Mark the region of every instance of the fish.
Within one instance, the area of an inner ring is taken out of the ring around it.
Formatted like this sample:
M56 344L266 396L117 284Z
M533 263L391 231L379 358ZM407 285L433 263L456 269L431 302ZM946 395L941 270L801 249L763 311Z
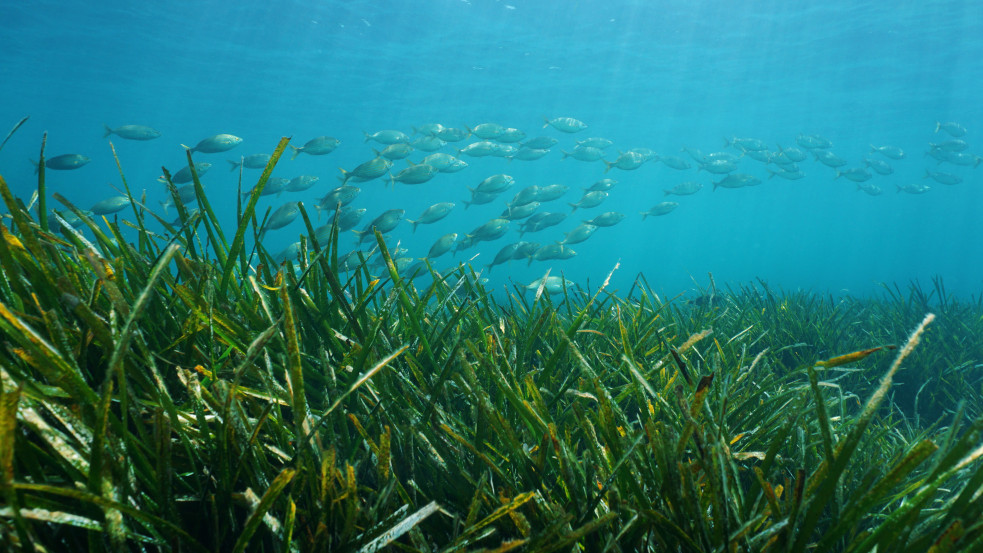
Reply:
M542 188L537 185L530 185L517 192L508 205L511 207L518 207L538 200Z
M756 151L749 150L743 152L743 155L750 158L763 163L767 163L771 162L774 157L772 153L766 150Z
M822 149L827 149L832 147L832 142L826 138L820 135L815 135L799 134L796 138L796 143L803 148L811 150Z
M599 227L611 227L621 222L626 216L625 214L619 212L609 211L596 216L591 220L584 222Z
M45 160L44 164L46 169L61 170L75 170L89 163L91 159L85 155L77 154L63 154ZM35 162L35 174L39 173L39 164Z
M524 288L531 291L536 291L541 288L551 295L556 295L564 293L567 288L575 285L573 281L560 276L548 276L534 281Z
M276 230L284 227L290 224L299 216L300 212L299 206L300 202L289 202L282 205L271 214L264 229L264 233L269 230Z
M266 167L271 157L269 154L251 154L253 155L243 156L239 162L231 160L227 160L230 165L230 172L234 171L241 168L256 169L262 169Z
M345 232L354 228L360 221L366 212L366 208L358 208L344 207L340 210L336 211L327 226L331 226L336 220L339 232Z
M409 144L403 143L398 143L396 144L389 145L381 151L373 150L377 157L383 157L390 160L397 160L404 159L414 152L414 147Z
M801 162L807 159L807 154L798 149L799 148L791 147L784 148L779 145L779 153L787 158L793 162Z
M261 197L275 195L279 196L286 188L290 184L290 179L279 177L270 177L267 181L260 195ZM250 196L255 187L241 194L244 198Z
M456 205L450 202L440 202L432 205L423 211L416 220L406 219L407 222L411 224L414 232L419 224L432 224L448 216L451 211Z
M301 175L291 179L285 189L287 191L296 192L308 190L318 182L319 177L310 175Z
M583 161L596 161L601 159L604 153L601 149L595 147L578 145L570 152L561 150L563 157L560 159L565 159L568 157Z
M540 244L533 242L519 241L512 257L513 260L518 260L527 259L533 255L540 248Z
M390 175L391 181L394 186L396 182L410 185L423 183L432 179L438 172L433 166L425 164L414 165L410 162L410 166L400 171L394 175Z
M864 182L873 177L865 168L851 168L841 171L837 169L834 179L842 176L854 182Z
M501 214L500 217L512 221L524 219L529 217L538 209L541 204L537 200L520 205L512 206L507 207Z
M813 152L816 161L820 162L827 166L835 169L843 166L847 164L847 162L832 152L827 150L818 150Z
M498 197L499 193L491 193L473 192L471 198L462 202L465 206L465 210L472 205L483 205L488 204L495 200Z
M565 195L569 189L566 185L558 184L551 184L549 185L541 186L540 185L536 200L543 203L559 199Z
M865 158L865 163L868 168L873 169L877 173L881 175L888 175L893 173L895 171L893 169L888 163L881 160Z
M966 128L960 124L955 122L937 122L935 132L937 133L941 130L954 137L959 137L964 136L967 132Z
M491 241L500 238L508 231L510 222L508 219L500 218L495 218L474 229L466 235L472 245L482 241Z
M801 179L805 177L804 173L797 169L791 171L783 168L777 171L774 171L770 169L765 169L769 174L769 179L775 176L788 180L797 180Z
M659 160L663 162L667 166L673 169L680 170L686 170L691 168L691 164L684 159L677 156L661 156Z
M400 143L410 143L410 138L404 133L397 130L382 130L372 134L363 131L365 138L365 142L374 141L383 144L390 145Z
M468 164L447 153L435 153L425 156L421 163L432 166L439 172L456 172L456 170L446 170L457 162L463 163L465 168Z
M161 132L154 128L142 125L125 125L114 128L110 128L108 125L104 125L104 139L114 134L125 139L143 141L151 140L161 136Z
M888 145L878 147L871 144L870 147L871 149L870 153L878 153L891 159L898 160L905 158L905 153L900 147Z
M489 141L480 141L469 144L463 148L458 150L458 156L463 155L467 155L471 157L485 157L494 154L497 150L497 144Z
M443 147L446 143L445 141L436 136L426 136L415 139L410 143L411 147L421 151L432 152L436 151Z
M512 260L516 251L520 246L520 241L515 243L509 244L500 249L493 259L491 263L487 265L489 273L494 266L505 263Z
M612 179L608 178L604 178L597 181L590 186L584 189L586 191L607 191L612 189L619 181Z
M182 204L188 204L196 200L196 192L193 184L188 184L176 188L177 195ZM168 209L175 205L173 197L169 193L167 198L159 203L164 209L165 216L168 212Z
M647 161L644 155L637 152L621 152L619 156L615 161L611 162L604 160L606 167L605 172L606 172L613 168L616 168L624 170L635 170Z
M955 165L976 167L983 161L983 157L962 152L951 152L942 150L943 155L941 160Z
M348 180L353 179L357 182L366 182L374 179L380 177L388 171L393 164L390 160L380 157L376 157L359 165L350 171L339 168L342 173L341 180L343 184L347 184Z
M512 186L514 182L513 177L503 174L497 174L486 178L479 183L478 186L473 189L469 188L472 192L485 193L500 193Z
M882 193L882 189L874 184L866 183L857 183L857 191L862 191L872 196L877 196Z
M104 199L92 205L89 209L94 215L107 215L119 212L132 204L131 197L120 195Z
M382 213L365 226L362 231L354 231L358 239L359 243L363 241L367 238L373 237L375 229L384 234L394 230L406 212L402 209L391 209Z
M336 209L338 205L345 206L352 202L357 197L361 190L357 187L347 185L343 185L333 189L324 196L315 204L315 208L319 211L324 210L332 210Z
M951 139L938 143L929 143L929 148L932 150L942 150L948 152L961 152L967 150L969 145L964 140L958 139Z
M661 202L644 212L640 212L643 221L649 216L662 216L671 212L677 208L679 204L675 202Z
M551 212L541 212L534 215L525 221L520 226L520 236L528 232L537 232L559 224L566 219L567 215L565 213Z
M318 156L328 154L334 151L341 143L338 139L328 136L319 136L307 141L302 147L290 146L293 151L291 158L293 160L301 153Z
M585 193L579 201L575 203L568 203L572 208L571 213L575 211L579 208L592 208L599 205L608 197L608 193L604 191L593 191Z
M562 244L557 243L553 244L548 244L537 249L534 254L528 257L528 266L534 261L561 260L570 259L578 254L575 250Z
M521 148L515 153L507 157L510 161L514 159L525 161L531 161L539 159L546 155L551 151L548 149L537 149Z
M720 181L713 183L714 187L713 190L715 190L719 187L730 188L740 188L750 186L754 186L760 184L761 180L749 174L737 173L731 173Z
M427 257L430 259L434 259L443 255L450 251L459 235L456 233L450 233L442 236L436 240L429 250Z
M584 242L596 232L599 226L586 222L579 225L565 234L565 238L559 243L564 244L574 244Z
M287 261L297 261L302 252L301 247L301 243L298 241L292 243L274 256L274 260L279 263L283 263Z
M439 123L429 123L416 127L412 127L414 134L436 135L440 132L447 128Z
M470 136L470 132L468 130L456 128L444 128L436 133L437 137L446 142L458 142L466 139Z
M954 185L963 182L963 179L957 175L946 172L936 171L931 171L926 169L924 178L930 178L941 184L950 185Z
M688 181L677 185L673 188L664 190L664 195L691 195L696 193L703 189L703 184L696 182Z
M501 125L493 123L483 123L467 129L469 133L484 140L496 139L506 131L506 128Z
M597 137L592 137L577 142L577 146L598 148L602 150L607 148L613 145L613 141L605 138Z
M455 173L460 171L468 167L469 165L468 163L460 159L454 158L452 162L444 168L439 170L440 172L447 173Z
M896 185L898 193L905 192L911 194L921 194L925 193L931 189L931 187L926 185L918 184L908 184L903 186L899 185Z
M186 166L170 176L172 184L185 184L193 181L192 173L190 168ZM201 178L212 166L212 164L207 162L195 162L194 165L195 173ZM157 179L161 182L165 182L164 177Z
M525 132L515 128L505 128L503 131L495 140L501 143L514 143L519 142L525 138L526 134Z
M540 136L528 140L522 143L522 148L533 149L548 150L558 143L558 140L552 137L544 136Z
M698 170L704 170L710 173L717 174L726 174L735 171L738 165L734 162L726 159L718 159L699 164Z
M560 117L552 119L552 120L544 116L543 118L545 122L543 126L544 128L548 126L565 133L574 133L582 131L588 128L586 124L576 119L568 117Z
M637 155L641 156L646 161L658 160L659 156L654 150L648 148L640 147L628 149L625 153L629 153L633 155Z
M514 145L510 144L495 144L495 146L491 153L492 156L498 157L502 157L507 158L516 154L517 154L520 148Z
M180 145L191 152L212 153L218 153L227 151L237 146L242 142L242 138L229 134L219 134L203 139L195 146L191 147L182 144Z
M729 139L725 138L724 145L726 147L732 146L743 151L763 151L767 149L766 144L761 140L753 138L745 138L733 137Z

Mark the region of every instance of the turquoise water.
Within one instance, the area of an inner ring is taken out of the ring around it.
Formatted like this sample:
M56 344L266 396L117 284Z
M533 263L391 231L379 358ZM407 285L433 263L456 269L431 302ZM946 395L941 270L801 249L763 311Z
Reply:
M117 2L7 2L0 6L1 134L26 114L31 117L0 153L0 171L19 196L29 197L42 132L48 131L47 157L80 152L93 160L80 170L48 172L48 187L84 207L112 194L120 182L102 127L141 123L161 130L162 137L145 143L113 138L132 189L146 190L150 207L166 197L158 178L162 164L174 172L186 162L181 146L217 133L235 133L244 143L228 153L195 155L216 166L202 179L213 203L232 227L237 176L224 160L272 150L281 136L292 136L298 145L317 135L335 135L343 144L329 156L281 160L275 176L319 175L315 189L261 200L260 209L302 199L309 206L337 183L338 167L349 169L374 156L362 133L438 122L454 128L492 122L561 140L547 157L531 162L465 157L470 168L413 186L366 182L353 206L367 208L365 222L388 208L404 208L411 219L432 203L450 200L458 205L447 219L413 233L404 222L391 236L414 256L423 256L440 234L467 232L500 213L513 194L527 185L561 183L572 188L566 198L543 208L563 212L583 188L606 176L620 181L602 206L576 213L559 226L523 238L548 243L602 211L621 211L629 217L573 247L579 255L567 261L514 263L493 269L490 284L529 283L549 269L581 283L598 284L619 261L615 284L625 289L640 271L656 289L672 295L706 282L711 271L718 286L761 278L776 286L862 294L876 292L878 282L905 282L941 275L952 292L979 293L983 255L982 168L954 166L924 156L929 143L949 138L935 131L937 121L957 121L967 129L968 153L982 155L983 8L970 1L873 3L835 2L804 8L792 2L545 2L444 0L423 2L161 2L156 6ZM720 176L650 162L633 171L604 170L604 165L560 158L578 140L599 135L615 142L608 152L641 147L689 159L682 147L724 152L724 137L756 137L774 148L793 145L799 133L824 135L850 167L860 167L872 144L903 147L906 159L889 161L895 173L870 179L884 194L871 197L811 158L801 163L802 180L769 179L765 164L744 157L737 170L765 180L754 188L711 190ZM496 172L512 175L517 183L491 204L463 209L469 188ZM470 258L482 266L519 234L512 230L503 238L437 261L439 267ZM543 117L576 117L590 127L574 136L542 128ZM269 234L267 248L278 252L304 230L300 220ZM686 181L701 181L705 188L693 196L665 198L662 190ZM641 220L639 213L666 198L681 205L667 216ZM926 169L948 171L964 179L951 187L923 178ZM896 187L917 183L933 186L921 196L895 192ZM251 187L260 171L246 170L243 187Z

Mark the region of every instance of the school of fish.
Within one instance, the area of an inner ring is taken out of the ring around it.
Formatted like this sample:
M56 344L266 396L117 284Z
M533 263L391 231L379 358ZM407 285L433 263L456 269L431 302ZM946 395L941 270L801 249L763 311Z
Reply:
M398 270L410 274L425 270L423 262L478 247L481 242L496 242L511 234L519 238L487 253L487 269L510 262L560 261L578 255L572 246L584 242L604 228L622 223L629 215L600 208L616 189L618 171L633 171L648 163L662 163L672 170L709 175L701 179L697 176L663 190L665 196L676 196L679 201L663 201L637 214L641 220L669 215L707 187L736 189L761 185L763 180L751 172L755 163L771 178L793 181L806 177L805 171L823 171L856 184L856 190L875 197L882 194L881 180L894 174L894 165L910 159L902 149L890 144L871 145L860 163L852 164L835 152L831 140L817 134L798 134L795 146L774 146L754 137L725 138L722 151L706 152L684 146L678 154L656 152L642 146L617 150L614 141L603 137L578 138L590 127L574 117L544 118L543 129L534 137L519 129L488 122L469 127L448 127L434 122L405 131L387 129L364 133L366 161L337 173L337 181L326 174L270 178L261 192L262 197L317 189L325 193L312 207L328 221L316 229L314 238L323 243L336 222L340 231L353 234L353 246L338 262L344 271L356 266L364 259L371 259L370 266L381 270L382 256L377 255L373 232L388 234L403 226L415 232L419 225L438 224L454 210L498 202L502 213L470 229L453 229L436 240L425 254L412 256L396 242L390 254ZM563 159L598 164L598 179L577 197L568 184L517 183L504 164L502 173L469 175L467 158L496 157L511 161L538 161L558 150ZM928 181L948 186L963 183L965 171L980 166L983 157L968 152L967 130L957 122L939 122L924 154L936 162L926 169L922 182L894 183L898 193L923 194L931 191ZM468 182L469 198L443 198L412 218L400 208L376 210L376 206L356 207L362 185L378 180L378 186L417 186L443 175L460 173L455 179ZM186 166L159 179L176 187L160 203L166 213L179 200L191 213L196 199L191 170ZM181 145L198 157L229 153L245 141L233 134L220 134L200 140L195 146ZM271 208L260 237L286 227L300 216L301 202L289 201ZM318 135L299 146L291 145L290 160L302 155L326 157L342 145L337 138ZM104 136L139 141L159 139L161 132L151 127L133 124L104 129ZM45 159L45 169L78 170L91 160L83 154L64 154ZM110 215L131 206L134 199L116 194L98 202L88 209L95 215ZM258 153L227 160L231 171L262 170L270 160L270 154ZM570 282L558 276L547 276L528 285L531 290L542 287L550 293L560 293ZM303 252L298 240L274 256L278 262L294 260ZM564 232L554 229L579 210L591 217ZM195 172L204 183L212 162L194 161ZM81 228L81 221L69 212L57 211L65 222ZM521 240L535 234L539 242ZM284 156L277 168L290 163ZM565 199L568 212L559 201Z

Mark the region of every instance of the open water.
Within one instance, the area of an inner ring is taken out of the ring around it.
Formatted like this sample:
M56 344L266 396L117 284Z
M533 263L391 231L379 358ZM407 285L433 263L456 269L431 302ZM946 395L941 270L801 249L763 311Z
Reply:
M672 294L706 283L710 271L719 286L763 279L776 286L861 295L877 292L877 282L900 283L941 275L950 291L978 294L983 274L983 167L960 166L928 157L929 144L954 138L936 130L937 122L957 122L966 128L967 154L983 156L983 7L974 1L822 2L428 0L424 1L220 1L98 2L36 0L0 3L0 134L26 115L31 117L0 153L0 171L17 194L27 199L36 183L32 173L43 131L48 131L47 158L66 153L87 154L93 161L76 171L48 171L48 186L83 208L114 193L120 182L102 127L141 123L161 130L161 137L144 143L113 137L131 188L146 191L150 208L167 196L158 178L164 165L174 172L186 163L183 147L220 132L243 137L243 143L227 153L194 155L215 165L202 181L221 218L233 226L237 179L224 160L273 150L280 136L292 136L297 146L318 135L336 136L342 144L328 156L283 157L274 176L317 175L321 181L310 191L261 198L260 209L300 200L308 206L337 184L338 168L350 169L374 156L362 133L439 123L453 128L492 122L560 140L549 155L535 161L463 157L470 167L415 186L367 181L353 207L367 208L364 223L388 208L403 208L411 219L432 203L450 201L458 205L446 219L412 233L404 221L391 235L413 257L425 256L435 238L449 232L465 233L499 214L513 194L525 186L561 183L571 187L567 197L540 208L565 212L587 186L606 176L619 181L601 207L576 212L560 225L522 238L548 244L581 222L605 211L625 212L627 219L573 246L579 255L564 261L513 262L490 271L491 286L531 282L550 269L577 282L597 284L620 261L614 284L625 289L640 271L657 290ZM724 143L725 137L756 138L773 150L794 145L800 133L826 136L848 168L863 167L865 156L889 162L894 172L867 180L883 191L875 197L811 157L799 164L804 179L767 178L776 167L742 156L737 170L763 179L757 187L712 190L722 176L700 171L682 148L742 153ZM642 147L689 160L693 168L680 171L652 161L631 172L562 157L578 140L600 136L614 141L604 157L613 162L619 150ZM491 204L463 209L469 187L498 172L513 176L516 184ZM514 229L502 238L434 261L439 268L479 255L472 262L484 267L501 247L520 238ZM268 234L268 250L277 251L299 238L301 220ZM579 118L589 129L572 135L543 127L543 116ZM671 214L642 221L640 212L666 199L681 204ZM704 189L692 196L668 197L662 191L687 180L703 183ZM897 161L870 152L870 144L902 147L906 158ZM950 172L963 180L948 186L924 177L926 170ZM932 186L924 195L895 191L912 183ZM243 186L251 188L261 171L246 169ZM474 138L442 149L453 154Z

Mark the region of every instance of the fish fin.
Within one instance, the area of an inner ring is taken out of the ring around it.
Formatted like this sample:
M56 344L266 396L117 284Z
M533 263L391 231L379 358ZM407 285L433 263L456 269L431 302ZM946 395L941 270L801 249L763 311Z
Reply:
M195 149L186 145L182 143L182 144L179 145L187 150L189 150L193 153L195 150Z
M937 133L940 131L942 122L938 121L936 123L935 133Z
M290 145L290 149L291 147L293 149L293 153L290 160L294 160L303 150L303 148Z
M164 210L165 217L168 213L168 208L170 204L166 203L164 202L166 201L159 201L160 204Z
M227 160L227 162L231 164L230 172L234 171L240 167L241 167L242 163L237 163L231 160Z
M107 125L104 124L104 133L103 138L106 138L113 134L113 130Z

